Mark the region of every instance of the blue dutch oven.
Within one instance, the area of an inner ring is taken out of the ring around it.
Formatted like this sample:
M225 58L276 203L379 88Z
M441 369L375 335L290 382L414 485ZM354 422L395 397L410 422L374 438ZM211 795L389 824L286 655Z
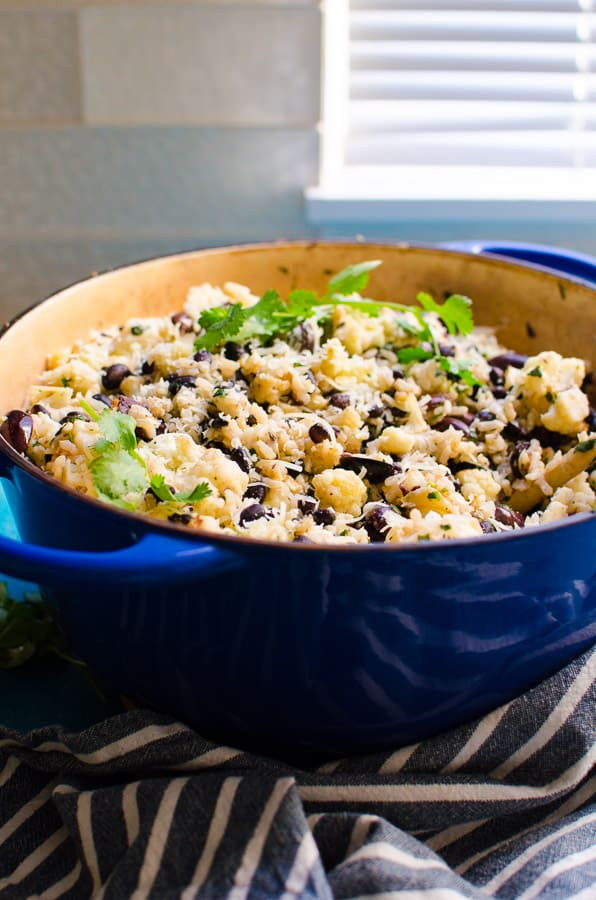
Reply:
M172 712L208 736L271 753L299 749L344 754L402 745L452 726L507 701L585 649L596 638L596 515L581 514L539 528L431 544L342 546L286 545L190 531L107 506L56 483L0 439L0 472L23 542L0 537L0 570L40 584L73 646L101 678L136 703ZM364 259L383 259L370 288L375 298L409 300L419 290L461 292L473 296L478 323L495 325L502 342L526 353L550 348L594 360L596 261L586 256L535 246L471 244L445 247L312 243L223 248L155 260L112 272L66 289L13 321L0 336L0 409L20 408L34 375L43 369L46 355L100 327L137 315L161 315L180 307L191 284L232 280L249 284L256 293L272 286L283 292L295 284L320 290L332 272Z

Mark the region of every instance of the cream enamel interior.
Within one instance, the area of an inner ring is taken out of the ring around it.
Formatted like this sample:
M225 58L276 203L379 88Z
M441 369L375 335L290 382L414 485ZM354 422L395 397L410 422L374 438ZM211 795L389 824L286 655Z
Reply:
M48 355L87 335L91 329L121 323L133 316L163 316L181 307L190 286L207 281L217 285L232 280L248 285L257 294L274 287L283 295L294 287L322 289L332 273L362 260L381 259L384 263L371 277L369 292L375 299L413 302L417 292L425 289L441 299L445 293L464 293L473 299L476 324L494 326L501 343L529 355L548 348L567 356L579 356L593 364L596 359L596 291L579 283L503 260L422 247L353 243L279 243L274 244L204 250L152 260L92 278L59 292L20 317L0 338L0 408L3 412L22 406L29 386L44 367Z

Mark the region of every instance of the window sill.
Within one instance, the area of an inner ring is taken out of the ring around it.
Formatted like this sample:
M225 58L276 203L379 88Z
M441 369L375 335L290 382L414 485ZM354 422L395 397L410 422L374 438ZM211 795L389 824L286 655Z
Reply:
M479 221L518 221L596 222L596 169L460 167L385 167L345 169L339 176L324 180L322 185L306 190L306 209L308 221L318 225L345 223L390 223L398 221L472 222Z

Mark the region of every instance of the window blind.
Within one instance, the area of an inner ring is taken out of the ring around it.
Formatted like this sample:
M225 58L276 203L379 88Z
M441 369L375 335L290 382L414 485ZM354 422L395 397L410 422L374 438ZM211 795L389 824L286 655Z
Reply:
M400 166L538 167L578 169L596 166L596 0L360 0L350 0L348 7L348 97L345 107L344 167Z

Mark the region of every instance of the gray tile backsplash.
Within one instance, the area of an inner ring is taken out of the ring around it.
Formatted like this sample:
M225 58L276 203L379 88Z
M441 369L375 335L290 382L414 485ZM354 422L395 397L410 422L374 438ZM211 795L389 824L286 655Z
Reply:
M87 122L227 124L244 125L281 124L316 124L319 117L320 12L313 7L217 6L207 4L196 6L134 6L89 8L80 13L84 110Z
M188 127L92 128L68 127L53 129L4 130L1 137L3 177L0 181L1 236L8 220L11 233L53 237L67 233L106 237L171 236L223 239L228 234L283 234L304 229L302 188L317 178L318 137L314 129L284 128L253 129Z
M87 0L0 0L0 316L4 317L91 271L193 246L311 235L315 231L304 218L303 188L317 181L320 72L320 13L318 0Z
M19 11L13 10L0 10L0 122L28 122L77 121L80 116L79 50L77 36L77 18L75 13L66 11L40 10Z

